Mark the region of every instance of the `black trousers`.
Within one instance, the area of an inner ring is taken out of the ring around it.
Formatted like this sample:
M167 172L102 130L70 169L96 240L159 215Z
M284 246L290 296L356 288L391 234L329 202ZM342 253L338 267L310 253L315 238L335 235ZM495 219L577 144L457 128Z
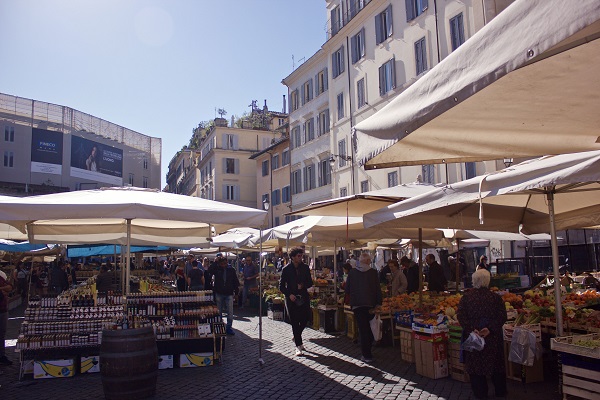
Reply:
M484 375L469 374L471 385L472 390L474 395L477 399L486 399L488 392L488 388L487 377ZM505 371L504 370L500 371L496 371L491 375L492 382L494 386L496 396L505 396L507 392L507 388Z
M369 313L370 307L360 307L353 309L353 311L356 321L360 339L361 348L362 356L366 358L372 358L372 352L371 350L374 339L370 325L370 321L374 318L374 314Z
M306 301L302 306L298 306L293 302L286 299L286 307L292 328L295 345L299 346L303 344L302 339L302 333L307 324L309 318L310 308L310 304Z

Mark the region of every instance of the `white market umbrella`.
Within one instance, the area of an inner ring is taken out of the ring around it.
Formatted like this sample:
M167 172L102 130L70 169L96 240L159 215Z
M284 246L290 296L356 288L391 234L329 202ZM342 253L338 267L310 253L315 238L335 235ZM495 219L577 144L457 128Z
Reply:
M211 238L211 243L213 247L223 247L231 249L238 249L254 245L260 238L260 230L246 227L234 228L229 230L224 233Z
M598 109L600 50L600 2L596 0L580 0L575 2L560 0L517 0L382 109L356 125L357 161L366 162L365 169L396 166L495 160L507 157L523 158L600 149L600 113Z
M592 227L600 225L600 151L541 157L499 171L435 189L430 192L365 215L364 222L367 227L385 227L400 223L405 226L444 227L456 229L484 229L527 234L538 233L550 233L552 246L558 333L562 335L558 250L556 230Z
M414 196L425 193L436 186L429 184L416 182L414 183L402 184L392 187L332 199L314 202L305 207L288 214L291 215L316 216L347 216L360 217L366 213Z
M82 232L72 244L85 243L103 228L114 230L114 220L118 219L122 221L120 234L126 236L126 244L129 249L136 225L132 221L152 220L156 226L162 220L161 234L166 235L170 228L174 236L185 234L185 223L197 223L186 226L191 229L201 230L206 228L199 224L211 225L223 229L239 226L265 226L267 212L265 211L193 197L160 192L156 190L131 187L115 187L53 194L22 198L0 198L0 221L21 228L27 224L35 230L35 221L44 220L72 220L64 224L61 234L65 234L69 222L87 221L87 227L96 224L92 231ZM71 233L77 233L81 226L73 225ZM201 231L196 243L201 242L205 231ZM124 271L129 272L129 251L127 257L127 267ZM123 239L121 235L115 242ZM110 220L110 224L103 223Z

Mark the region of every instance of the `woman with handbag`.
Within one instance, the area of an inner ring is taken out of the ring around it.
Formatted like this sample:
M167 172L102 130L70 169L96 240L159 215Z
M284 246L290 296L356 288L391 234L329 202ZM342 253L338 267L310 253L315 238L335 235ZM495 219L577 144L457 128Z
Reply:
M457 313L458 320L463 329L463 341L472 333L482 337L485 341L484 347L479 351L464 352L465 368L470 378L471 386L476 399L486 399L488 392L487 376L491 376L495 391L496 397L506 396L506 379L502 328L507 318L505 306L501 296L489 290L490 274L486 269L479 269L472 275L473 289L464 294L459 303Z
M355 316L360 339L361 349L361 361L368 363L372 362L372 353L371 349L374 338L371 329L370 323L374 316L373 309L382 304L382 296L378 273L375 269L371 267L371 256L367 253L361 253L357 266L349 271L346 286L346 291L350 297L350 305Z

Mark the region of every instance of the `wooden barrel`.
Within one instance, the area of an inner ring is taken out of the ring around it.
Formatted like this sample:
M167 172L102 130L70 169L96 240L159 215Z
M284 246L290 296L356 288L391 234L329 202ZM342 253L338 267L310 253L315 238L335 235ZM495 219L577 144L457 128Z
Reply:
M154 334L151 327L137 329L115 330L104 330L102 334L102 341L100 351L100 369L105 398L109 400L123 400L144 399L155 395L158 369L158 352Z

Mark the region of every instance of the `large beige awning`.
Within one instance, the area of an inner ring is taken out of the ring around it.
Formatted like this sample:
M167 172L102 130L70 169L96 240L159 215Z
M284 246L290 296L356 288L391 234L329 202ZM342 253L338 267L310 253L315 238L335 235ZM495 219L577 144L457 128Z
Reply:
M569 153L600 149L600 39L600 2L596 0L582 0L575 3L561 0L517 0L455 51L378 112L356 125L357 159L369 169L408 165L463 162L499 159L506 157L527 158L549 154Z

